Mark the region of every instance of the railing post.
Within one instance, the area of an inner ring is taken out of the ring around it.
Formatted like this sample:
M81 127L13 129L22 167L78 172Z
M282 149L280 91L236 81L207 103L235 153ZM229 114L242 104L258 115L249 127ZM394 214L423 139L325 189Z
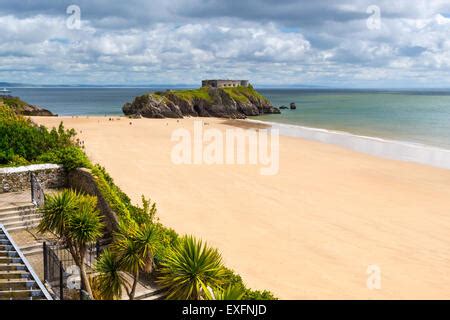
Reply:
M46 242L43 242L43 254L44 272L44 281L47 281L48 283L48 259L47 246Z
M60 300L64 300L64 286L63 275L64 277L63 265L61 261L60 262L59 264L60 268L59 272L60 284Z
M35 189L33 176L33 172L30 171L30 177L31 193L31 202L34 203L35 203Z

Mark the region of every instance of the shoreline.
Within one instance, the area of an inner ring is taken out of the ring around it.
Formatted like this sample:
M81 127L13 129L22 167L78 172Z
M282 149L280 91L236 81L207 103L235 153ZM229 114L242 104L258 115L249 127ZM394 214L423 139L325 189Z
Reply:
M211 117L185 117L178 120L187 119L194 119L207 122L209 118L220 121L224 124L242 128L267 129L271 128L278 129L281 136L291 137L333 145L350 150L385 159L402 161L420 164L450 170L450 149L443 148L416 142L401 140L389 139L373 136L360 135L349 132L312 127L259 120L251 118L243 119L231 119ZM107 115L61 115L56 118L84 118L88 117L99 118L119 118L129 119L127 116L115 114L109 114ZM237 123L246 123L244 122L256 124L250 127L248 124L241 126Z
M434 146L409 141L389 139L373 136L358 135L350 132L303 126L251 119L242 120L260 124L265 124L279 130L281 135L314 141L339 146L351 150L386 159L403 161L417 163L450 170L450 149L446 149Z

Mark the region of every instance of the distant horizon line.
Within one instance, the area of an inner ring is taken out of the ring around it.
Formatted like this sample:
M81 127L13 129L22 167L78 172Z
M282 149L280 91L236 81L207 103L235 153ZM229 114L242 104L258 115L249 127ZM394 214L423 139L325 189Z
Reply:
M18 83L0 82L0 88L24 88L22 89L31 88L131 88L165 88L163 87L172 88L197 88L202 87L197 84L135 84L131 85L121 84L34 84ZM315 89L319 90L323 89L334 90L450 90L450 87L432 87L416 86L406 87L394 86L388 87L366 86L340 86L320 85L290 84L292 85L282 84L252 84L256 87L269 89L273 88L282 89Z

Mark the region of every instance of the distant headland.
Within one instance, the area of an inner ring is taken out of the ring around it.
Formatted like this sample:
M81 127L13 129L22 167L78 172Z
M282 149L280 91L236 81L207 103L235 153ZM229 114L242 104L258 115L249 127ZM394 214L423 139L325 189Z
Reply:
M0 106L5 105L13 110L17 114L28 116L55 116L53 113L46 109L42 108L38 106L32 105L24 101L17 97L12 96L8 94L0 94Z
M280 113L279 109L272 106L269 100L255 90L248 80L202 80L202 88L191 90L168 90L164 92L149 93L135 98L133 102L125 104L122 109L125 115L136 117L157 118L181 118L185 116L204 117L217 117L224 118L243 119L249 116L256 116L264 114L276 114Z

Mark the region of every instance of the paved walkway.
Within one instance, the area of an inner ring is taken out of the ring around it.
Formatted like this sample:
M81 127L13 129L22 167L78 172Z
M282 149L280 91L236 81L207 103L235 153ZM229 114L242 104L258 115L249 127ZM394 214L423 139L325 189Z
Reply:
M31 192L32 191L29 190L21 192L4 193L0 194L0 209L2 208L14 206L27 205L32 203L31 200Z

